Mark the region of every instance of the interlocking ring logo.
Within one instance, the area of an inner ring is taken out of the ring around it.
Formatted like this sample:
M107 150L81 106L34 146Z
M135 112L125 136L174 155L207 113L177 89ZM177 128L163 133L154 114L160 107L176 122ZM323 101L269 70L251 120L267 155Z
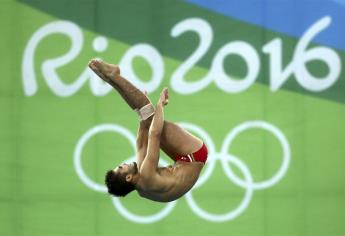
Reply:
M258 120L244 122L229 132L224 140L220 153L216 152L214 143L206 131L196 125L189 123L179 123L180 126L196 134L206 143L209 153L209 157L206 165L204 171L191 191L185 195L187 202L193 212L198 216L208 221L215 222L222 222L232 220L239 216L248 206L253 195L254 190L259 190L268 188L278 183L285 175L289 167L291 156L289 144L284 134L278 128L267 122ZM259 182L254 181L248 168L242 160L230 153L233 140L241 133L251 128L256 128L263 129L271 133L277 138L281 145L283 153L282 164L274 176L267 180ZM227 177L236 185L246 190L243 199L239 205L234 209L224 214L218 214L210 213L203 209L197 204L192 195L192 190L202 186L209 178L213 172L217 161L219 160ZM135 137L131 132L121 126L114 124L101 124L90 129L79 139L74 152L74 167L80 179L86 186L95 191L106 193L107 191L106 187L102 184L97 183L89 178L84 171L81 164L82 151L87 141L93 136L102 132L114 132L123 135L130 143L135 154L135 146L136 142ZM126 209L118 198L113 197L112 201L115 207L122 216L133 222L145 224L156 222L167 216L174 208L178 200L166 204L164 208L156 214L143 216L131 212ZM228 163L235 165L243 173L244 180L235 175ZM126 160L125 162L135 160L134 156ZM164 160L160 160L163 165L167 164Z

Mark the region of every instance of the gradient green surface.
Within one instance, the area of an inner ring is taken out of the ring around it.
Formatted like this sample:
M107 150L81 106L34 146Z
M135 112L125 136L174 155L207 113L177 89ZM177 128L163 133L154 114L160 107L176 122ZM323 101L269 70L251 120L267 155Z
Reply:
M45 60L63 55L70 48L70 40L60 35L52 35L41 41L35 53L34 67L39 89L33 96L25 96L23 87L22 67L24 50L30 38L39 28L47 23L63 19L73 20L82 29L84 40L82 50L74 60L57 70L64 83L72 83L84 71L90 58L97 57L117 63L133 44L144 42L153 45L163 56L165 69L162 83L150 96L155 102L163 86L170 87L171 77L174 72L196 48L198 39L191 33L175 39L170 36L170 30L177 22L190 17L201 17L212 25L215 38L210 49L203 59L187 75L187 80L194 81L206 74L214 55L221 46L230 41L239 40L248 42L259 52L264 44L277 36L284 41L284 64L290 60L298 40L244 23L223 17L180 1L162 1L160 5L153 1L148 4L137 5L142 1L103 1L95 7L95 1L59 1L54 4L50 1L18 1L1 0L0 19L3 23L0 45L2 78L0 82L0 151L0 235L32 236L37 235L253 235L345 235L345 170L344 147L345 93L343 84L344 70L340 73L338 81L330 88L322 92L305 91L292 76L284 86L276 92L269 91L268 82L268 57L260 54L261 66L257 82L241 93L233 94L224 92L212 83L201 91L188 95L179 94L171 88L170 103L165 113L168 120L195 124L205 130L213 140L215 151L219 153L225 138L234 128L247 121L262 120L275 126L285 135L291 149L291 160L288 170L280 181L267 189L255 190L248 206L237 218L223 222L210 222L193 213L185 198L181 198L169 215L157 222L145 225L132 222L120 215L106 194L94 191L82 183L73 166L73 154L79 139L90 128L106 123L116 124L128 129L134 136L139 120L114 91L99 97L93 95L87 83L70 97L59 97L52 92L43 77L41 67ZM259 181L270 179L280 167L282 162L282 149L277 139L270 133L261 129L251 129L240 134L232 143L231 152L246 164L254 180ZM129 142L118 134L105 132L91 138L83 150L82 165L85 172L94 182L103 183L104 171L133 155ZM237 208L246 191L227 178L218 161L215 169L206 183L200 188L193 190L193 195L199 205L210 213L222 214ZM139 215L148 215L158 212L165 204L154 203L138 197L136 192L121 201L127 209ZM232 75L242 77L247 68L239 57L230 57L225 60L226 71ZM133 60L133 66L139 78L149 78L152 73L147 63L140 58ZM109 45L105 52L96 53L91 42L99 35L106 35ZM323 63L317 63L309 65L314 73L321 76L328 70ZM238 176L243 177L237 167L231 167ZM342 62L345 53L337 51ZM233 30L221 31L230 25Z

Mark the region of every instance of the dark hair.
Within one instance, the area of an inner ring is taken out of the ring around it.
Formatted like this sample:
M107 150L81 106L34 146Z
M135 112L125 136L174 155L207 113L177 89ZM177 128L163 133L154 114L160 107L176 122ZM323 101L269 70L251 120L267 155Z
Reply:
M108 189L108 193L113 195L117 197L121 196L123 197L135 189L135 185L130 182L126 181L125 176L116 173L112 170L110 170L106 173L105 182Z

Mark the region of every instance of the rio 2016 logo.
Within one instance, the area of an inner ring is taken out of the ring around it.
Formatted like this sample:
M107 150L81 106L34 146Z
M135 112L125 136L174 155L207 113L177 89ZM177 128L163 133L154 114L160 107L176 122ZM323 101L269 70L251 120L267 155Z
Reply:
M283 67L283 39L275 38L263 45L260 52L247 42L242 40L231 41L221 46L212 57L210 67L204 76L194 81L186 81L186 75L208 52L213 43L214 33L212 26L206 20L199 18L188 18L176 23L170 31L170 36L176 38L187 32L192 32L198 36L199 42L194 51L169 76L165 75L165 63L161 54L153 45L139 42L127 49L118 63L123 73L134 85L150 93L156 91L161 86L164 77L169 77L171 90L179 94L194 94L205 89L212 83L226 93L239 93L244 92L255 83L260 71L261 64L260 53L267 55L269 68L269 87L271 92L279 91L289 78L294 77L299 85L308 91L315 92L322 92L332 87L338 81L342 66L340 58L336 51L331 48L323 46L310 46L315 38L331 25L332 19L329 15L321 18L311 25L297 41L290 61ZM277 183L284 177L289 166L291 156L289 144L284 134L275 126L264 121L248 121L237 126L225 137L221 150L217 152L213 141L203 129L193 124L187 123L180 123L184 127L199 135L209 147L210 157L203 173L193 189L200 188L214 171L215 163L219 161L228 179L236 185L245 189L244 198L236 208L224 214L216 214L208 212L198 205L192 195L192 191L186 194L186 199L191 210L194 214L207 221L222 222L234 219L246 210L251 200L254 191L271 187ZM54 95L61 97L68 97L77 93L84 84L89 83L91 92L94 96L104 96L110 92L112 88L98 79L92 71L86 67L82 70L74 82L68 84L64 82L58 72L60 68L66 66L77 58L84 46L84 36L80 27L71 21L54 21L39 28L30 38L25 48L22 61L22 79L25 96L34 96L39 90L35 68L35 58L36 52L42 41L55 34L61 35L68 38L71 43L69 50L64 55L51 59L45 59L39 67L47 85ZM274 176L265 181L255 182L249 169L241 159L231 154L231 144L238 134L252 128L261 128L273 134L280 143L283 151L282 164ZM123 127L115 124L102 124L88 130L78 141L74 154L74 166L77 174L82 182L93 191L106 192L105 186L91 180L84 171L81 164L82 151L88 139L101 132L115 132L124 136L135 147L135 136ZM122 205L119 199L112 198L113 204L121 215L131 221L139 223L150 223L158 221L169 215L176 205L177 201L169 203L158 213L147 216L142 216L129 211ZM242 58L246 66L247 70L243 78L233 78L225 72L224 66L225 58L230 55L236 55ZM152 75L149 80L140 78L140 74L134 71L133 62L135 58L143 58L151 68ZM317 61L325 64L328 70L322 77L316 77L308 69L306 64L313 61ZM108 39L102 36L97 36L93 41L92 47L97 52L104 52L108 47ZM238 178L231 169L231 164L240 170L244 179Z
M175 38L187 32L193 32L199 36L199 43L194 52L171 74L170 81L171 88L176 92L182 94L192 94L204 89L213 82L220 89L228 93L239 93L245 91L254 84L260 70L261 61L258 52L251 44L239 40L230 42L220 47L213 57L210 68L204 77L192 82L185 80L185 76L208 51L212 44L214 35L212 27L206 20L199 18L187 18L174 25L171 31L171 36ZM316 46L308 48L313 39L330 25L332 20L331 16L325 16L317 21L307 29L297 43L291 61L283 69L283 44L282 39L278 38L273 39L262 47L262 52L269 56L269 87L272 92L278 91L293 74L299 85L308 91L321 92L331 87L338 80L341 70L341 61L337 52L330 48L323 46ZM34 63L35 53L42 40L54 34L59 34L69 38L71 42L70 50L61 57L45 60L41 66L43 77L51 90L56 96L65 97L72 96L89 80L91 92L96 96L103 96L110 92L111 87L96 79L94 74L86 67L73 83L67 84L62 81L57 70L71 62L79 55L84 45L84 36L79 26L69 21L54 21L39 28L29 40L25 48L22 63L22 77L25 96L34 96L38 90ZM163 58L159 51L151 44L139 43L130 47L124 54L119 63L123 73L133 84L150 93L158 89L162 82L165 72L165 67ZM224 68L224 59L230 55L239 55L244 61L248 70L245 76L239 80L226 74ZM133 60L138 57L143 58L152 69L152 76L149 81L140 79L133 69ZM316 77L308 71L306 64L312 61L321 61L328 67L328 73L322 77ZM104 52L108 46L108 40L100 35L93 40L93 49L98 52Z
M222 222L232 220L239 216L248 206L253 195L254 190L259 190L268 188L279 182L285 175L289 167L291 156L290 146L284 134L278 128L271 124L264 121L255 120L245 122L236 126L233 130L228 133L223 142L220 152L217 152L213 141L206 131L194 124L188 123L180 123L180 126L198 135L207 144L209 151L209 157L205 169L193 189L187 193L185 197L190 208L194 214L205 220L213 222ZM255 182L250 171L247 166L242 160L231 153L231 145L236 137L241 133L253 128L267 131L274 135L279 142L283 153L282 162L281 166L271 178L267 180L259 182ZM223 170L230 181L245 190L244 198L236 208L224 214L217 214L211 213L201 208L196 202L192 195L192 190L203 186L213 173L217 161L220 161ZM114 132L119 134L126 138L130 143L135 153L135 138L133 134L125 128L116 124L102 124L89 129L78 141L74 153L74 167L77 174L81 181L89 188L95 191L105 193L107 192L106 187L102 184L97 183L89 178L82 166L82 152L88 140L99 133L106 132ZM168 203L162 210L155 214L143 216L129 211L123 206L118 198L112 198L112 202L119 213L127 219L133 222L144 224L152 223L159 221L168 216L179 200ZM242 172L244 179L238 178L230 168L231 164L235 166ZM127 161L133 161L135 157L128 157Z

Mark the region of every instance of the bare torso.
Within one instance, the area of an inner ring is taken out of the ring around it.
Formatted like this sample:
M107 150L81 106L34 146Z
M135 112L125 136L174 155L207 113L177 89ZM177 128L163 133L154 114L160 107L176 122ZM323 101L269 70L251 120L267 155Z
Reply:
M160 180L166 183L165 189L155 189L155 183L145 183L145 180L143 180L138 187L137 190L140 196L155 201L163 202L167 202L175 200L183 195L191 189L194 185L197 180L202 169L204 164L200 162L184 162L178 161L173 165L165 167L159 167L157 171L159 176Z

